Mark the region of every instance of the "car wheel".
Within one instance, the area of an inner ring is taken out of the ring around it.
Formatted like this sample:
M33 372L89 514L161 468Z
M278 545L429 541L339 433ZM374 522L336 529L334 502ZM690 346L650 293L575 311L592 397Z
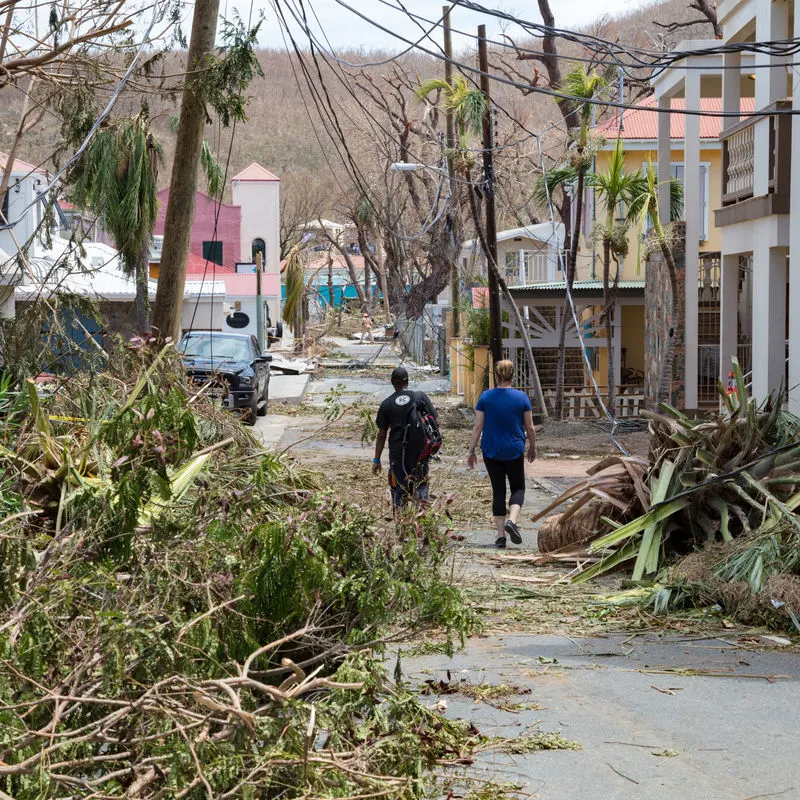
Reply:
M263 404L257 406L256 414L260 417L266 416L268 411L268 383L266 383L261 397Z

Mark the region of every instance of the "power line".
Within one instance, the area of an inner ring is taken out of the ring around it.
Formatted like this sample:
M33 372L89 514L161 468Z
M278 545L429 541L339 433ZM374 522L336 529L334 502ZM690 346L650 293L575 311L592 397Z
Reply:
M680 109L663 108L659 106L645 106L617 101L580 97L558 90L535 86L488 73L489 79L532 93L536 93L562 100L580 104L622 109L648 111L655 113L680 114L686 116L714 117L718 118L741 117L740 111L732 112L684 108ZM380 30L408 44L414 44L411 40L390 29L354 8L343 0L335 0L335 2ZM773 43L745 43L735 46L730 46L731 50L715 49L695 51L680 51L680 59L691 55L707 55L719 52L734 52L753 51L753 44L767 46ZM448 61L459 68L481 76L481 71L477 68L418 45L414 48L439 60ZM800 115L800 109L774 109L770 110L757 110L751 113L751 117ZM800 50L800 39L796 42L792 41L792 53Z

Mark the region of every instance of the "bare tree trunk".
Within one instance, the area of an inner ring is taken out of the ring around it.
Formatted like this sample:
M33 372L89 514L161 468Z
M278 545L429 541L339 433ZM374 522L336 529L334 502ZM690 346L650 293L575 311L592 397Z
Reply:
M162 339L169 337L176 341L179 337L185 282L185 277L195 205L195 198L206 115L204 104L201 97L195 93L195 80L187 79L183 94L177 134L178 147L174 158L164 230L164 240L153 320L153 325ZM187 71L198 69L213 50L219 12L219 0L195 0L191 39L187 59Z
M327 275L328 297L331 310L335 310L335 303L333 283L333 258L330 252L328 254Z

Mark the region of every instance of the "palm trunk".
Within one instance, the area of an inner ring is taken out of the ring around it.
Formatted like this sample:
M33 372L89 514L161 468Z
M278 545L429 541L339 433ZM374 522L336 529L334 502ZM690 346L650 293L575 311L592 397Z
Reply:
M177 133L178 147L174 158L164 230L164 239L153 321L161 339L171 337L176 342L180 332L181 313L184 297L185 278L195 206L195 197L206 116L205 103L193 80L187 80L183 94ZM219 12L219 0L195 0L191 39L186 64L187 70L196 70L204 65L209 53L213 51Z
M149 285L149 245L142 253L137 263L135 276L136 280L136 303L137 325L140 333L150 333L150 301L148 291Z
M556 374L555 401L554 417L559 420L563 420L564 378L566 351L566 334L569 323L572 319L572 313L570 301L566 298L559 328L558 355ZM567 283L570 294L575 278L577 263L577 255L582 221L585 168L581 165L578 170L575 223L570 236L570 251L567 266Z
M611 256L610 251L611 243L609 239L604 236L603 243L603 294L604 308L603 312L606 331L607 347L607 407L612 416L615 416L616 389L615 378L615 357L613 345L613 306L614 302L610 289L610 266Z
M673 253L657 215L653 215L654 230L669 273L671 293L671 317L667 333L667 344L660 370L656 400L657 404L664 402L672 404L673 368L675 353L676 329L683 319L685 311L684 307L685 303L683 295L679 290L678 272Z

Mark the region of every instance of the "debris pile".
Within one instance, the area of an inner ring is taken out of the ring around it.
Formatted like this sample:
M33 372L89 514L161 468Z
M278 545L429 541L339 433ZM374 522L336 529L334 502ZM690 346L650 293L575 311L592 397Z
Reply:
M408 525L379 527L367 515L321 492L314 475L259 447L244 428L192 391L171 348L155 354L144 347L115 353L104 373L76 376L44 398L30 381L5 379L0 385L0 796L25 800L53 797L409 797L422 790L425 769L441 758L462 758L476 738L467 725L444 720L413 693L393 685L386 675L381 654L385 641L434 627L456 641L470 630L472 618L446 576L447 540L435 519L420 516Z
M623 564L632 564L632 580L655 582L647 601L657 611L695 604L719 604L729 616L800 630L800 465L800 424L775 397L762 404L748 398L741 370L735 364L736 392L723 394L724 413L695 420L666 405L661 414L646 412L652 436L650 460L645 469L634 460L616 457L596 466L591 476L562 495L546 512L566 502L572 503L553 525L562 529L586 507L600 519L593 532L579 531L581 538L600 559L574 579L582 583Z

